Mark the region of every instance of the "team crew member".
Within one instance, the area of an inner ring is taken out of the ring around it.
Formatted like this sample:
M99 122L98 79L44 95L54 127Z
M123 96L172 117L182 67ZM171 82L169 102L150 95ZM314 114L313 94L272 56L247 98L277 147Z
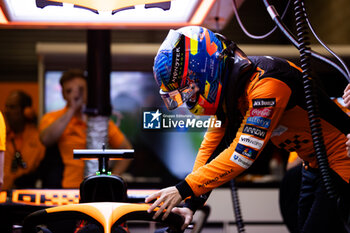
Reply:
M19 90L15 90L9 94L6 100L4 114L7 126L7 136L5 157L4 178L4 184L3 189L24 188L35 188L36 182L38 178L38 170L40 163L44 157L45 152L45 148L39 140L39 132L37 128L37 122L36 115L32 107L32 98L26 93Z
M0 192L2 189L4 173L4 153L6 149L6 128L3 116L1 112L0 113Z
M87 98L87 83L84 75L81 70L67 70L62 76L60 80L63 98L67 101L66 107L57 111L45 114L41 120L39 128L40 132L40 138L45 146L50 146L57 143L62 159L64 168L63 173L62 188L78 188L84 177L84 161L73 159L73 149L86 149L86 144L87 116L83 114L82 110ZM110 120L108 131L108 144L110 148L115 148L130 149L131 145L127 139L116 125ZM119 175L126 171L130 162L129 160L120 160L115 166L112 171L115 174Z
M336 204L327 199L325 191L321 183L311 136L304 98L301 69L291 62L276 57L262 56L247 57L233 42L202 27L184 27L175 31L171 30L156 55L154 65L155 80L160 88L160 94L169 110L174 109L184 103L194 115L214 115L224 123L224 127L208 130L200 147L192 172L180 184L160 190L146 198L146 203L158 198L150 207L150 211L159 206L155 219L163 210L167 209L162 218L167 217L171 210L184 216L185 220L184 228L188 225L196 208L205 202L211 190L227 182L247 169L257 158L269 139L275 145L288 151L296 151L304 163L298 222L300 232L345 232L343 223L336 213ZM320 92L321 122L330 167L338 189L349 191L350 161L346 151L346 134L350 127L348 116L324 94ZM186 201L184 208L175 208L186 197L192 197Z
M350 109L350 84L348 84L344 91L343 97L345 105L346 108ZM350 134L347 135L348 140L346 144L347 145L348 155L350 158Z

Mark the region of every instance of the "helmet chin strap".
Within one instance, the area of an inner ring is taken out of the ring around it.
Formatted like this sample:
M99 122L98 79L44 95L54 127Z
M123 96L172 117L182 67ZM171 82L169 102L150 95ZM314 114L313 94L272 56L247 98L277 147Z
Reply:
M199 96L199 92L196 93L196 94L189 99L186 103L190 110L194 105L195 105L198 100Z

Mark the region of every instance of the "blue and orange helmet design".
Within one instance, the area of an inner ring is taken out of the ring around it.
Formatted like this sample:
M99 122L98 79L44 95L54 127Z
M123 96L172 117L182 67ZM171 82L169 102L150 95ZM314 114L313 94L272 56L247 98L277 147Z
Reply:
M224 60L221 52L225 49L225 45L217 38L213 32L205 28L197 26L189 26L174 30L170 30L166 38L159 49L154 61L154 65L153 70L155 79L160 89L160 93L165 103L169 109L173 109L186 102L191 112L198 115L214 115L218 106L222 88L221 75L224 68ZM197 95L195 99L193 95Z

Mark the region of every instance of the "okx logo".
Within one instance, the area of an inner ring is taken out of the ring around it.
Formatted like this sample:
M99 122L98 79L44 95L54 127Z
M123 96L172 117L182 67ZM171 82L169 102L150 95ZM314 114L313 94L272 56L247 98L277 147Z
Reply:
M158 111L160 110L158 108L157 111L144 111L143 114L143 128L146 129L161 129L161 117L162 113Z

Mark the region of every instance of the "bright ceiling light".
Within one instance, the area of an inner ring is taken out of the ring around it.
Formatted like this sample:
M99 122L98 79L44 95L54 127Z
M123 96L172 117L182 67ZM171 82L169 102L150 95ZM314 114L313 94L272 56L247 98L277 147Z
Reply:
M0 14L3 10L5 17L0 22L0 24L17 25L28 25L33 26L37 25L56 26L62 25L69 26L87 26L91 25L95 26L120 27L141 25L143 27L168 27L192 25L198 25L202 23L213 6L215 2L225 2L228 0L131 0L38 0L0 0Z
M167 1L170 6L170 10L163 10L155 4L150 8L146 8L147 4L139 5L133 5L131 9L126 8L122 5L115 4L115 8L107 6L95 9L92 3L89 9L89 4L85 4L84 7L76 4L66 3L67 2L75 2L73 1L62 1L63 5L49 5L42 8L37 7L38 0L5 0L6 5L10 10L10 19L14 22L22 22L20 21L33 22L35 21L40 22L52 21L59 22L111 22L109 23L128 22L186 22L190 17L199 2L198 0L183 0ZM80 1L88 3L88 2L94 3L94 1ZM123 1L121 2L132 2L134 1ZM118 3L118 1L116 0L112 2ZM162 7L161 3L157 4ZM153 2L151 1L143 1L146 2ZM57 1L50 1L55 3Z
M8 21L3 12L0 6L0 24L7 24L8 22Z
M18 27L41 28L53 27L60 28L99 28L122 29L154 29L161 28L165 29L193 25L201 25L216 30L222 29L232 16L233 12L232 0L0 0L0 28L5 27L13 28ZM245 0L236 0L238 7Z

